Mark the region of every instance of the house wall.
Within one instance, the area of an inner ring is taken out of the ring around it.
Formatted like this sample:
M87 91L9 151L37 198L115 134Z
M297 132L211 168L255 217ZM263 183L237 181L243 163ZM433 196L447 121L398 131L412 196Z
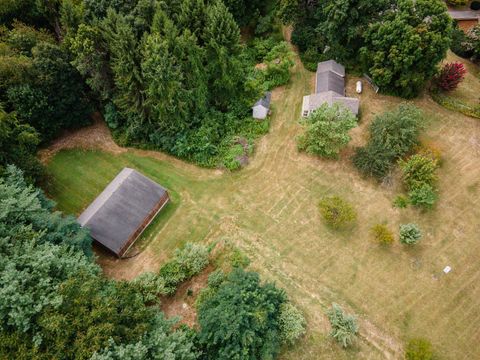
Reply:
M118 257L122 257L138 238L148 226L158 214L164 206L168 203L170 199L167 191L164 195L155 206L138 229L133 233L117 255Z
M268 113L268 109L262 106L257 106L253 108L253 118L258 119L264 119L267 117Z

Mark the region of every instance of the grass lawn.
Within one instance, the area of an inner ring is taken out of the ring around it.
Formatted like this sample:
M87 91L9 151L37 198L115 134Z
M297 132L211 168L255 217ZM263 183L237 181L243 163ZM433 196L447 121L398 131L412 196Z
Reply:
M123 166L134 167L169 189L174 199L172 206L147 232L141 243L145 251L136 258L123 261L112 261L103 267L110 276L130 278L143 271L157 269L174 248L185 241L209 241L217 239L231 239L252 258L252 266L268 279L276 281L305 312L308 322L308 335L294 348L285 350L282 359L402 359L404 342L412 337L427 337L443 359L480 359L480 327L476 324L480 317L480 165L480 121L446 110L427 97L414 101L431 118L424 136L443 150L444 163L439 172L440 201L434 210L425 214L413 209L398 210L392 207L392 200L400 191L398 183L381 184L361 178L348 159L353 149L347 149L339 161L327 161L297 153L295 138L300 130L298 120L303 95L312 92L312 75L297 64L290 84L273 92L274 111L270 133L259 142L255 157L246 169L233 174L201 169L148 152L132 150L116 155L101 151L68 150L57 153L48 164L52 179L48 192L65 212L77 214L90 203ZM359 340L354 348L344 351L328 337L329 327L325 311L334 301L358 315L361 327ZM335 232L326 227L320 218L317 206L319 199L326 195L340 195L355 205L359 217L357 226L349 232ZM387 222L396 233L401 223L415 222L423 229L425 236L419 245L408 249L397 242L387 250L372 242L370 228L378 222ZM375 94L366 86L361 98L362 118L358 128L352 131L351 147L364 143L368 124L375 115L400 103L399 99ZM353 94L356 79L349 79L349 92ZM448 264L454 269L445 276L441 271Z

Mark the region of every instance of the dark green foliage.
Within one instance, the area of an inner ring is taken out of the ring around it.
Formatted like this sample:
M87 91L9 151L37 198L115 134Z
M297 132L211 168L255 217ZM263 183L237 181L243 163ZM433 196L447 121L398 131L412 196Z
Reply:
M412 205L420 207L426 209L431 209L434 205L438 198L436 190L430 185L426 184L422 184L422 185L414 187L408 194Z
M20 119L33 126L42 136L43 141L51 140L61 129L81 126L91 122L89 118L91 111L88 101L85 96L81 78L74 68L70 65L67 53L59 46L45 42L41 42L32 49L32 62L30 82L10 87L8 91L8 101L16 111Z
M455 21L451 35L452 40L451 41L451 50L457 55L464 58L470 58L473 54L473 50L467 36L463 30L459 28L458 24Z
M170 320L166 320L162 314L155 317L151 331L147 333L137 342L129 344L117 344L111 341L109 347L101 352L95 354L90 360L122 360L126 359L145 360L162 360L166 359L179 360L194 360L199 358L199 353L196 349L194 343L194 331L182 327L173 333L170 328L175 324Z
M356 222L357 216L355 209L348 202L337 196L327 197L322 199L319 204L320 211L327 225L334 229L341 229L345 228L350 227Z
M358 333L359 328L356 317L350 314L345 313L339 305L334 303L331 308L327 313L332 329L330 335L345 348L346 348L352 345Z
M305 127L305 131L298 139L298 149L305 152L327 158L338 158L339 152L347 145L350 140L348 133L352 128L356 127L357 123L355 115L348 109L341 105L336 104L332 106L324 104L306 118L301 120L301 124Z
M368 144L364 147L358 149L353 159L354 163L359 170L366 175L375 177L380 179L387 175L387 174L393 166L396 160L410 152L418 142L418 137L423 124L423 116L419 109L412 105L403 104L393 111L384 113L377 116L369 127L370 137Z
M371 24L365 34L365 46L361 49L362 58L365 68L382 91L408 98L418 95L425 83L436 74L436 66L445 56L450 44L451 20L447 12L445 3L440 0L398 0L394 8L382 14L382 21Z
M434 358L432 344L428 340L421 338L417 338L415 339L411 339L407 344L405 356L406 360L433 360Z
M282 304L286 301L284 292L278 289L272 284L261 285L258 273L246 272L237 268L230 273L225 282L220 285L213 296L208 297L200 305L198 311L198 318L200 329L198 337L200 344L204 347L206 359L272 359L278 354L281 340L279 317Z
M73 216L64 216L59 212L53 211L55 204L46 198L42 192L30 185L27 185L20 170L12 166L8 166L4 178L0 178L0 201L2 204L2 212L0 216L1 222L13 235L17 229L29 226L33 232L37 232L42 235L36 240L39 243L49 242L53 244L60 245L64 244L71 246L89 256L92 256L91 243L91 239L88 232L80 227ZM45 233L41 234L43 230Z
M23 171L28 181L32 182L42 174L42 167L35 155L37 146L40 140L38 134L34 128L19 121L14 113L6 113L0 106L0 176L8 164L13 164Z

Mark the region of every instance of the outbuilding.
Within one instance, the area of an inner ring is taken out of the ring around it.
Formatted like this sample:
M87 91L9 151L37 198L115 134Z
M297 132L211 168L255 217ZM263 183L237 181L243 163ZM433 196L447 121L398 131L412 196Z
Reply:
M263 98L259 99L254 105L252 108L252 114L253 118L258 119L264 119L268 116L270 109L271 96L271 92L266 92Z
M103 191L85 210L79 217L78 221L82 227L88 228L94 240L121 258L157 215L170 200L167 190L155 182L133 169L129 168L124 168Z

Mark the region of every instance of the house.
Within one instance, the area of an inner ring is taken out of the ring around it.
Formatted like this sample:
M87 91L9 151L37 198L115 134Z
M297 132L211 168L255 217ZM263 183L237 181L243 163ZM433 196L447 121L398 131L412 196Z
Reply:
M304 97L302 107L302 116L306 117L325 103L329 104L330 106L336 103L341 104L345 106L352 111L353 114L358 115L359 111L359 100L356 98L345 97L345 68L340 64L333 60L318 63L315 80L315 93Z
M258 119L264 119L268 116L270 109L271 96L271 92L266 92L263 98L262 98L256 102L252 108L252 114L253 118Z
M103 191L86 209L79 217L78 221L81 226L89 229L94 240L121 258L155 217L170 200L168 193L164 188L150 179L133 169L124 168Z
M480 11L476 10L459 10L449 9L449 15L456 21L458 25L462 30L466 32L468 31L480 23Z

